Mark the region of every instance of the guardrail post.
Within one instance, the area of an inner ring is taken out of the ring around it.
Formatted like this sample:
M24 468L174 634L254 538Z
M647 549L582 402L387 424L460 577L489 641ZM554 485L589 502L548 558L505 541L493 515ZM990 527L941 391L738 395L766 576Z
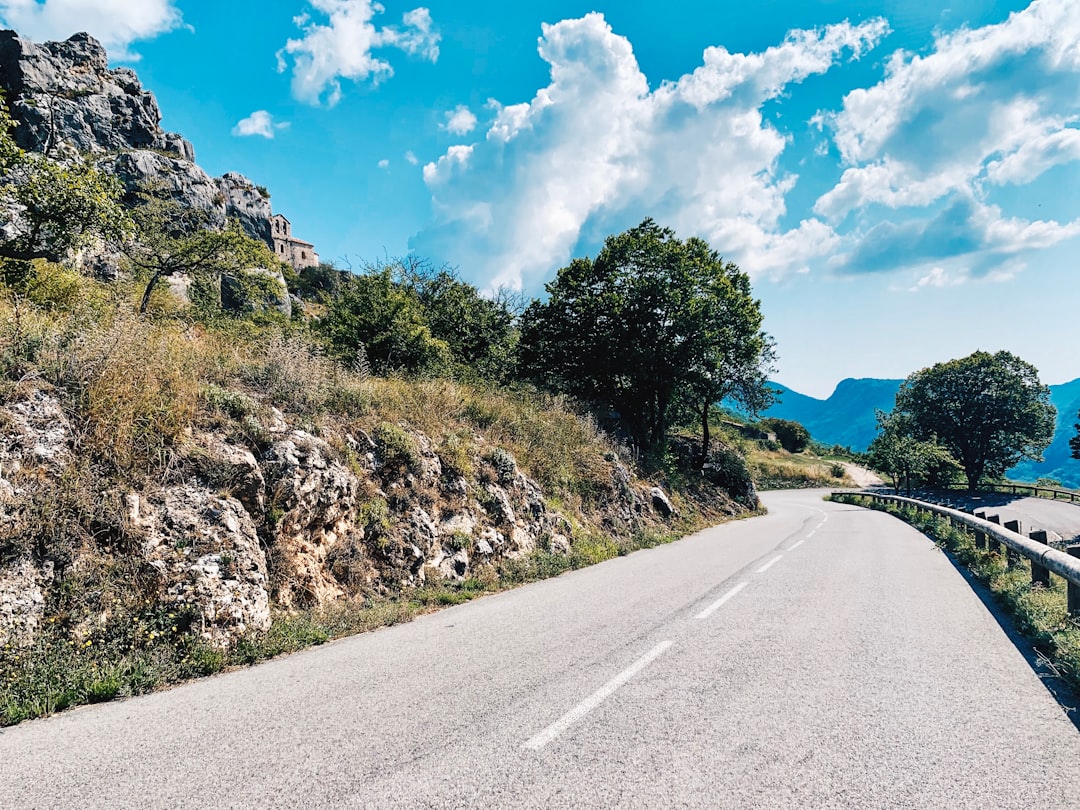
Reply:
M1040 584L1049 589L1051 583L1049 570L1032 560L1031 565L1031 571L1032 585ZM1029 533L1030 539L1045 545L1049 545L1049 533L1045 530L1036 530Z
M1080 616L1080 586L1069 582L1067 591L1068 611L1071 616ZM1067 548L1067 551L1072 557L1080 559L1080 545L1072 545Z
M1020 563L1021 555L1010 547L1006 547L1006 551L1007 563L1009 567L1015 567ZM1004 523L1004 528L1018 534L1022 534L1022 523L1018 520L1012 520Z
M990 535L989 540L989 551L992 553L1000 553L1001 545L1000 541ZM989 522L1000 525L1000 516L995 514L996 515L986 515L985 519Z
M986 550L986 535L982 530L976 529L974 531L974 540L976 548L982 550Z

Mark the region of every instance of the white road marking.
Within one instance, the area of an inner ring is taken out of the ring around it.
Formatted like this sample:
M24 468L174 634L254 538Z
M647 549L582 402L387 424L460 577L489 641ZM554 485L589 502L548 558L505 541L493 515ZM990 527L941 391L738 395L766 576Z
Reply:
M805 539L799 541L795 543L788 549L789 551L794 549L802 545L805 541Z
M672 645L673 641L663 641L644 656L603 686L596 692L573 708L558 720L530 739L524 744L525 748L537 751L541 749L570 727L595 709L627 682L660 656Z
M696 615L696 619L706 619L728 601L748 585L748 582L742 582L733 588L713 603L706 608L700 613Z
M812 538L816 533L816 529L809 532L806 539Z
M783 555L778 555L756 571L756 573L760 574L766 571L781 559L782 559Z

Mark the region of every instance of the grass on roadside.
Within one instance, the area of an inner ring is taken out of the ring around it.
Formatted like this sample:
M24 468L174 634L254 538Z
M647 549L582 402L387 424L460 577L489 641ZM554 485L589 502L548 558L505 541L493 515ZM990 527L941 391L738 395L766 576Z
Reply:
M876 503L856 495L834 495L832 499L887 512L903 520L928 536L949 552L979 580L985 584L1015 621L1017 629L1031 640L1048 661L1058 675L1075 689L1080 690L1080 620L1069 616L1067 608L1067 583L1060 577L1052 577L1052 586L1032 585L1030 562L1023 558L1017 565L1009 566L1004 555L977 548L971 533L951 525L946 519L930 514L921 514L909 507Z

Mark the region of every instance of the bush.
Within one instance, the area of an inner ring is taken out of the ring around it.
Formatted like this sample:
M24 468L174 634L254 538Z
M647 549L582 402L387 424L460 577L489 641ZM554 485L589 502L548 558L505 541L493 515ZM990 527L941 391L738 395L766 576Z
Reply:
M773 418L762 420L762 427L766 430L774 433L783 449L790 453L798 453L806 449L810 442L810 435L806 428L796 421Z

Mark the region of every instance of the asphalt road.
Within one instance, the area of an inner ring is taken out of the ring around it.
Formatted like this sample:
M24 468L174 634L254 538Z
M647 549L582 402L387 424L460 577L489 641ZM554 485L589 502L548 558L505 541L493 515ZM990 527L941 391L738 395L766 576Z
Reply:
M1018 519L1025 535L1034 529L1048 529L1060 535L1064 542L1080 542L1080 505L1042 498L1028 497L999 493L981 493L974 495L956 491L950 492L916 493L913 497L920 497L957 508L984 511L989 515L999 515L1002 523Z
M1080 807L1080 735L1006 634L948 559L925 538L885 514L822 502L820 492L768 493L769 516L717 527L681 541L245 670L138 699L81 709L0 732L0 807L370 807L374 808L665 807Z

